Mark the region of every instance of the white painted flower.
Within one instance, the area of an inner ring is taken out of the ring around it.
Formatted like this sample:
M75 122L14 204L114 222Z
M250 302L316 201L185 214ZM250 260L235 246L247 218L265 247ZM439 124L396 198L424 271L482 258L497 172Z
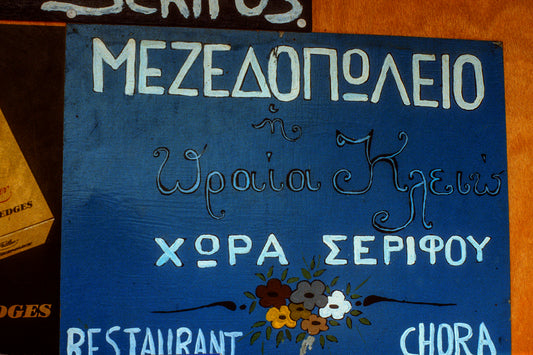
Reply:
M328 298L328 302L326 306L319 309L319 315L324 318L332 317L334 319L339 320L343 318L345 314L349 312L352 308L352 304L346 300L345 295L341 291L335 290Z

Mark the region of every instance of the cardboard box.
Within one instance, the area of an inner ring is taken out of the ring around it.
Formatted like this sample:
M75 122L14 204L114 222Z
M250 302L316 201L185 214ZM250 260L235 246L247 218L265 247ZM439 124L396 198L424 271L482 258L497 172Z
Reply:
M15 139L3 114L0 109L0 234L0 259L5 258L45 243L54 219L49 207Z

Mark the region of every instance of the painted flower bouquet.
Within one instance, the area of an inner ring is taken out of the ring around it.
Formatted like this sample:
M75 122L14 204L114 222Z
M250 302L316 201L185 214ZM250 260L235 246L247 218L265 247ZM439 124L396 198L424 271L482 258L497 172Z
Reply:
M263 319L253 324L249 333L251 345L264 336L261 349L263 353L264 341L276 341L276 348L284 341L302 342L300 354L304 353L311 348L316 336L319 335L319 341L322 348L326 346L326 341L336 343L340 340L334 335L335 329L344 323L350 329L358 329L354 319L358 320L359 324L368 326L372 323L366 318L361 316L363 311L355 308L361 306L360 296L356 292L368 279L364 280L356 287L352 289L349 282L344 289L333 289L338 286L339 276L335 277L326 285L322 276L327 269L320 269L320 257L313 258L307 267L301 269L302 278L298 277L288 277L289 269L282 270L280 278L273 278L274 268L270 268L266 275L259 273L255 275L267 284L259 284L254 293L248 291L244 292L245 296L253 300L249 307L249 314L260 309L257 305L267 310L263 315Z

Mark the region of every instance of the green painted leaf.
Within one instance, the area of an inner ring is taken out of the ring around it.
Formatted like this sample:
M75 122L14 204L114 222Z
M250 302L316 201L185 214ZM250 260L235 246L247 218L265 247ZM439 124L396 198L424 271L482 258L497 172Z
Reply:
M368 319L364 318L359 318L360 323L364 324L365 325L371 325L371 323Z
M327 285L325 289L326 293L330 294L331 292L329 285L328 287Z
M323 335L320 335L320 343L323 350L325 346L325 339Z
M293 278L289 278L287 281L287 283L293 283L299 280L299 278L297 277L291 277Z
M299 334L296 338L296 343L300 342L301 341L305 338L306 334L307 333L303 332Z
M363 281L360 285L359 285L353 290L355 291L357 290L365 284L370 278L369 276L367 279Z
M286 278L288 271L288 269L286 269L282 272L281 279L283 282Z
M261 279L262 281L266 281L266 280L265 276L261 273L256 273L255 275Z
M346 323L348 327L348 328L352 329L352 319L348 317L346 319Z
M352 299L356 299L361 297L361 296L357 294L353 294L349 297Z
M349 294L351 289L351 287L350 283L348 283L346 289L346 294Z
M276 347L278 347L281 342L282 342L284 338L283 331L279 331L276 337Z
M250 315L251 313L255 308L257 303L256 301L255 301L254 300L250 306L249 313Z
M244 295L249 298L252 299L256 299L255 295L250 292L246 291L245 293L244 291Z
M285 334L288 340L290 341L292 340L292 336L289 330L287 329L285 329Z
M353 316L357 316L363 313L362 312L362 311L357 310L353 310L349 313Z
M317 270L313 275L314 277L318 277L322 275L326 270L327 269L320 269L322 270Z
M301 270L303 276L307 279L311 279L311 275L309 271L307 269L303 268Z
M269 325L269 327L267 327L266 332L266 339L269 340L270 340L271 335L272 331L272 329Z
M313 258L310 265L310 269L313 270L315 267L316 266L314 256Z
M337 344L338 340L335 336L331 335L328 335L326 336L327 340L328 340L332 342L336 342Z
M251 336L250 341L250 345L251 345L260 337L261 333L262 332L256 332Z
M259 321L255 323L254 324L253 326L252 324L252 328L263 326L266 324L266 321Z
M330 319L329 324L333 326L338 326L340 325L337 321L333 320L331 320Z
M267 278L270 278L272 276L273 272L273 266L271 266L268 271L267 274Z
M332 288L337 282L339 278L339 276L335 277L332 281L331 284Z

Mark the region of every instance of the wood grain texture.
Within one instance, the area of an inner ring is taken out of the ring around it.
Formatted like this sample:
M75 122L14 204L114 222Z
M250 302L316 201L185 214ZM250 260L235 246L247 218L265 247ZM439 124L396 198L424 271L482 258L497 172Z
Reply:
M473 39L502 41L504 45L504 66L505 76L509 187L511 247L512 346L514 354L533 354L533 296L533 265L530 261L533 255L532 209L530 205L532 198L532 183L533 119L533 90L529 87L533 79L533 8L529 0L517 0L507 1L489 0L478 2L405 0L400 3L383 0L366 1L360 0L314 0L313 5L313 31L365 34Z
M298 0L298 2L281 0L257 1L247 1L244 7L239 6L237 1L194 1L171 1L164 2L160 0L123 1L93 0L50 1L42 0L3 0L0 9L0 19L16 21L46 21L94 24L158 26L181 27L204 27L226 29L250 29L277 30L301 32L310 32L312 23L311 0ZM274 15L276 18L268 18L267 15Z
M532 304L533 280L533 242L531 201L533 197L532 188L533 119L533 91L530 87L533 77L533 8L528 0L499 1L493 0L464 2L444 0L432 1L415 0L398 2L383 0L366 1L360 0L318 0L313 2L313 31L385 35L451 38L502 41L504 48L504 68L505 78L510 216L511 292L512 354L533 354L533 310Z

